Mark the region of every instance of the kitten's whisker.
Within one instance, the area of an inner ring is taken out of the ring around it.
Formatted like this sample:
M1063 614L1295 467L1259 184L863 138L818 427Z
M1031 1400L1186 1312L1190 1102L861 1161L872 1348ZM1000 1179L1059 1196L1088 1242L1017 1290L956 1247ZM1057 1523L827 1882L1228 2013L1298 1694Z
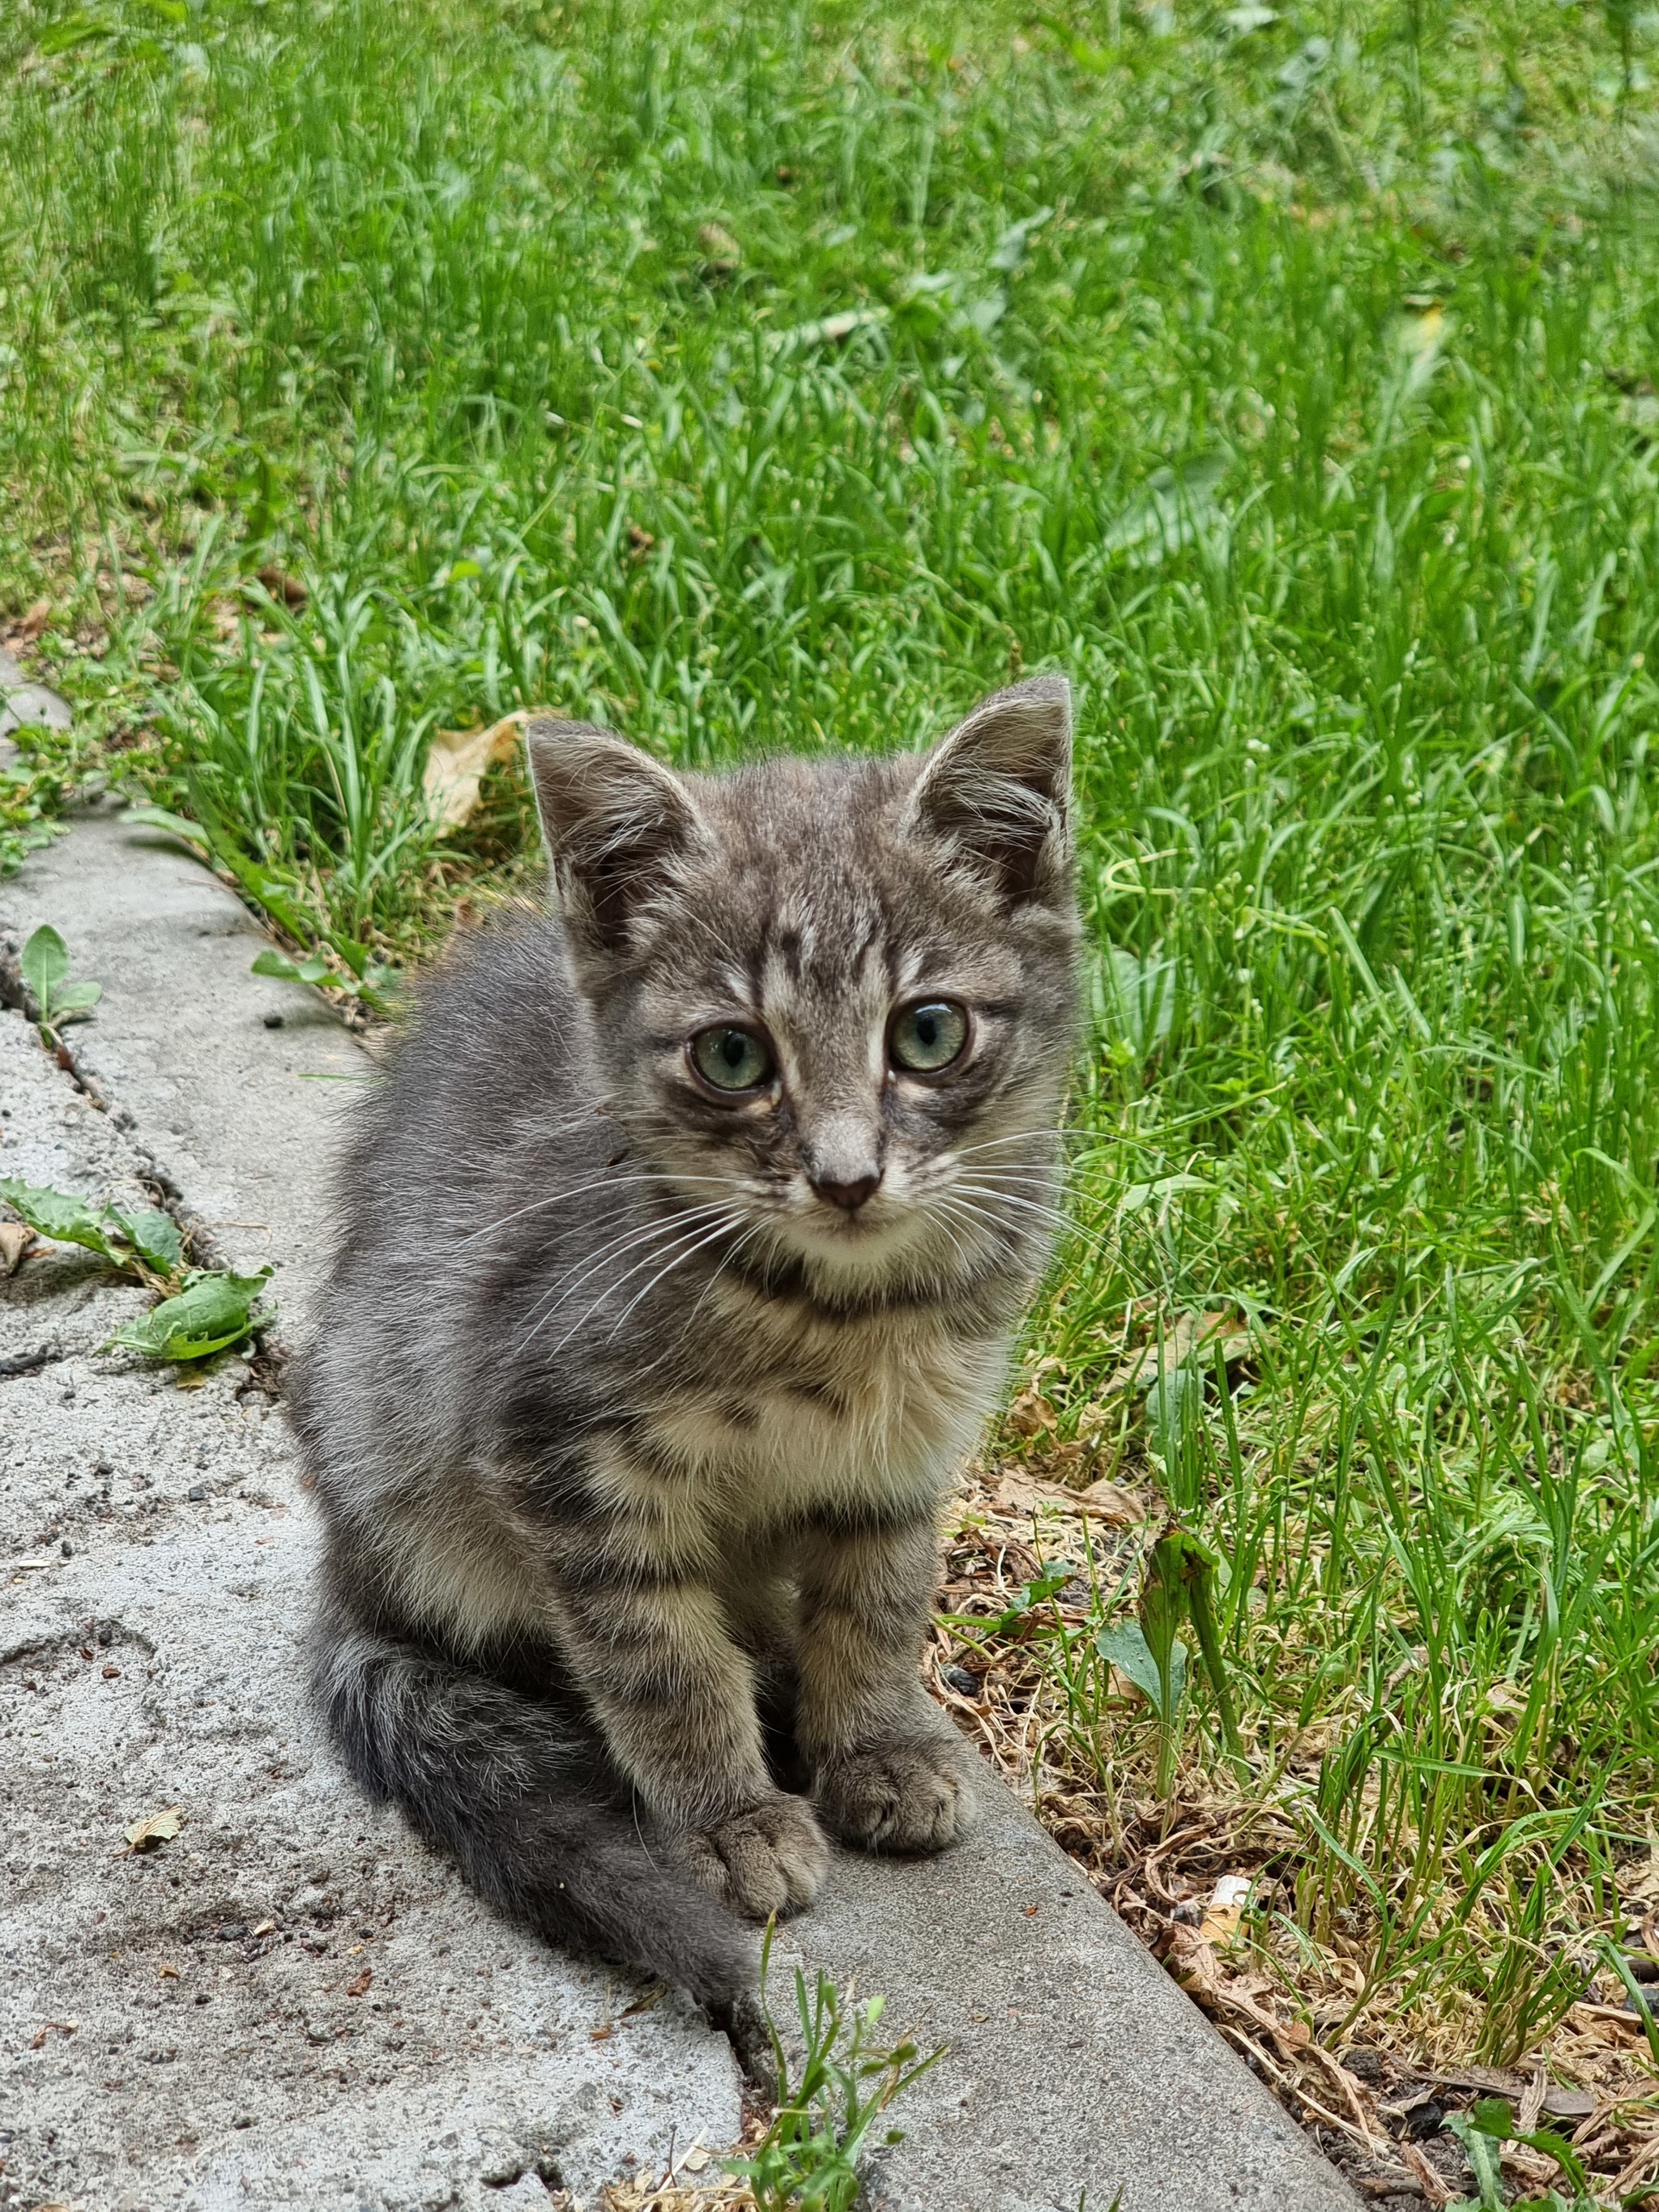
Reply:
M631 1170L623 1176L602 1172L588 1181L543 1195L459 1239L463 1247L492 1234L514 1221L596 1188L608 1188L621 1189L633 1185L701 1183L713 1183L742 1189L742 1179L730 1176L695 1174L677 1175L651 1170Z
M1036 1217L1062 1237L1073 1237L1103 1250L1109 1249L1107 1238L1088 1230L1058 1208L1037 1203L1009 1192L984 1186L957 1182L952 1188L965 1196L978 1197L995 1204L1016 1207Z
M690 1230L682 1227L686 1217L678 1217L675 1226L682 1231L665 1245L658 1241L656 1248L605 1287L552 1348L550 1357L556 1356L586 1325L602 1307L606 1297L643 1269L654 1264L665 1250L672 1251L677 1244L685 1244L701 1236L708 1224L706 1220L699 1220ZM742 1218L734 1212L728 1212L715 1226L710 1236L716 1235ZM711 1207L698 1210L705 1213L718 1209ZM538 1322L538 1329L544 1324Z
M1018 1132L964 1146L952 1147L949 1152L939 1156L939 1164L966 1159L975 1155L1036 1139L1065 1141L1072 1138L1083 1142L1085 1133L1050 1129ZM1085 1178L1089 1172L1079 1161L1063 1157L1055 1170L1068 1183ZM1091 1137L1087 1139L1098 1149L1103 1149L1099 1138Z
M724 1201L714 1201L639 1227L634 1227L601 1249L573 1276L561 1276L530 1310L539 1316L519 1342L521 1349L560 1307L597 1273L629 1257L630 1254L648 1246L654 1247L638 1265L648 1265L665 1243L701 1229L708 1216L722 1210ZM575 1325L576 1329L602 1304L611 1285L607 1286ZM638 1270L635 1267L617 1279L621 1283Z
M950 1224L949 1215L962 1220L969 1218L966 1210L954 1207L946 1195L933 1205L924 1206L922 1212L942 1231L964 1266L969 1267L975 1264L973 1254L965 1247Z
M731 1249L720 1260L672 1344L641 1372L641 1376L650 1374L681 1345L713 1291L720 1275L748 1243L763 1233L766 1224L753 1224L735 1240Z
M606 1343L612 1340L622 1326L640 1303L665 1279L667 1275L698 1252L740 1225L742 1217L733 1213L714 1225L702 1239L669 1261L635 1297L613 1324L605 1339Z

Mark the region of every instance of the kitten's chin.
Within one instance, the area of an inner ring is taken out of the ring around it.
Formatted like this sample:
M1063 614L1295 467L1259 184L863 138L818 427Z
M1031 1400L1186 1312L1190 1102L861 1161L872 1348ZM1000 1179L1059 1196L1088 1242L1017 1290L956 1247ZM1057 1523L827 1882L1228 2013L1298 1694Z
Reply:
M825 1285L841 1290L874 1289L890 1283L896 1275L915 1275L919 1266L929 1274L948 1261L948 1253L931 1251L927 1222L919 1212L899 1209L872 1216L861 1209L853 1215L812 1212L787 1218L775 1231L781 1246Z

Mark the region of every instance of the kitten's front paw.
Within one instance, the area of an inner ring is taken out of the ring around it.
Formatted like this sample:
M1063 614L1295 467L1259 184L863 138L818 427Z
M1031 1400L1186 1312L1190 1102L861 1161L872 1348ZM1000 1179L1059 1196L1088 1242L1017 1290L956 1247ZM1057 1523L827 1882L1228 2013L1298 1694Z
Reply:
M969 1778L970 1753L954 1735L869 1746L826 1759L818 1772L814 1800L831 1831L847 1843L873 1850L924 1853L939 1850L971 1830L977 1816Z
M823 1886L829 1863L828 1845L811 1808L802 1798L780 1794L707 1829L690 1832L686 1840L690 1869L702 1886L735 1910L760 1921L775 1913L786 1917L809 1905Z

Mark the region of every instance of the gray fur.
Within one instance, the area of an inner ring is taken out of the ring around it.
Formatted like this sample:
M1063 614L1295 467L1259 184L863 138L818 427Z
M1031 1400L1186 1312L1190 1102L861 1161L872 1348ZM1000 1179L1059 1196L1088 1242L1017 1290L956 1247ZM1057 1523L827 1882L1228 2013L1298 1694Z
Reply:
M483 937L438 978L367 1115L347 1172L340 1251L295 1403L328 1536L316 1688L353 1771L459 1858L483 1892L544 1929L730 2005L752 1972L749 1920L808 1903L825 1870L824 1829L872 1849L937 1850L967 1825L963 1747L921 1687L915 1661L933 1591L939 1498L1000 1390L1012 1329L1048 1253L1058 1192L1056 1137L1075 999L1067 690L1043 678L987 701L931 753L878 760L781 758L721 778L675 775L610 734L571 723L532 722L528 748L553 866L554 913ZM921 995L966 1006L971 1039L958 1065L924 1078L887 1065L889 1018ZM724 1020L763 1028L777 1055L776 1079L740 1099L714 1092L688 1057L691 1035Z

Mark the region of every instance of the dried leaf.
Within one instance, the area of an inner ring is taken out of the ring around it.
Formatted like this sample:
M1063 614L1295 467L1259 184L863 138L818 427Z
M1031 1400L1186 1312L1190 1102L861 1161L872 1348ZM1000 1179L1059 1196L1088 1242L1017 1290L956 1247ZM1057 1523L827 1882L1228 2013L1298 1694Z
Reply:
M1242 1358L1249 1349L1250 1335L1232 1316L1218 1312L1182 1313L1176 1316L1163 1333L1161 1368L1156 1335L1144 1344L1113 1373L1103 1388L1108 1397L1132 1390L1147 1392L1160 1377L1168 1377L1201 1352L1201 1364L1207 1369L1212 1364L1215 1345L1219 1342L1226 1360Z
M257 580L272 598L292 608L304 605L308 597L307 587L301 580L272 564L261 568L257 574Z
M464 731L436 730L433 734L422 780L426 801L441 832L462 826L477 809L483 777L490 767L510 759L516 751L524 726L531 718L530 710L520 710L485 728Z
M24 1222L0 1222L0 1276L8 1276L14 1273L36 1242L35 1231Z
M1140 1493L1104 1478L1089 1485L1078 1496L1079 1505L1115 1526L1133 1526L1150 1518L1152 1508Z
M178 1838L187 1814L183 1805L171 1805L127 1827L125 1832L126 1842L134 1852L146 1850Z
M365 1968L350 1982L345 1985L344 1994L354 1998L360 1998L367 1994L372 1984L374 1978L372 1969Z
M1118 1526L1135 1525L1149 1517L1150 1510L1137 1494L1109 1481L1100 1481L1084 1490L1072 1490L1060 1484L1043 1481L1017 1468L1007 1468L1001 1472L993 1501L997 1510L1025 1516L1038 1506L1048 1506Z
M1027 1389L1018 1394L1009 1405L1004 1418L1006 1426L1011 1433L1021 1437L1031 1437L1054 1429L1057 1423L1057 1413L1052 1404L1035 1389Z

